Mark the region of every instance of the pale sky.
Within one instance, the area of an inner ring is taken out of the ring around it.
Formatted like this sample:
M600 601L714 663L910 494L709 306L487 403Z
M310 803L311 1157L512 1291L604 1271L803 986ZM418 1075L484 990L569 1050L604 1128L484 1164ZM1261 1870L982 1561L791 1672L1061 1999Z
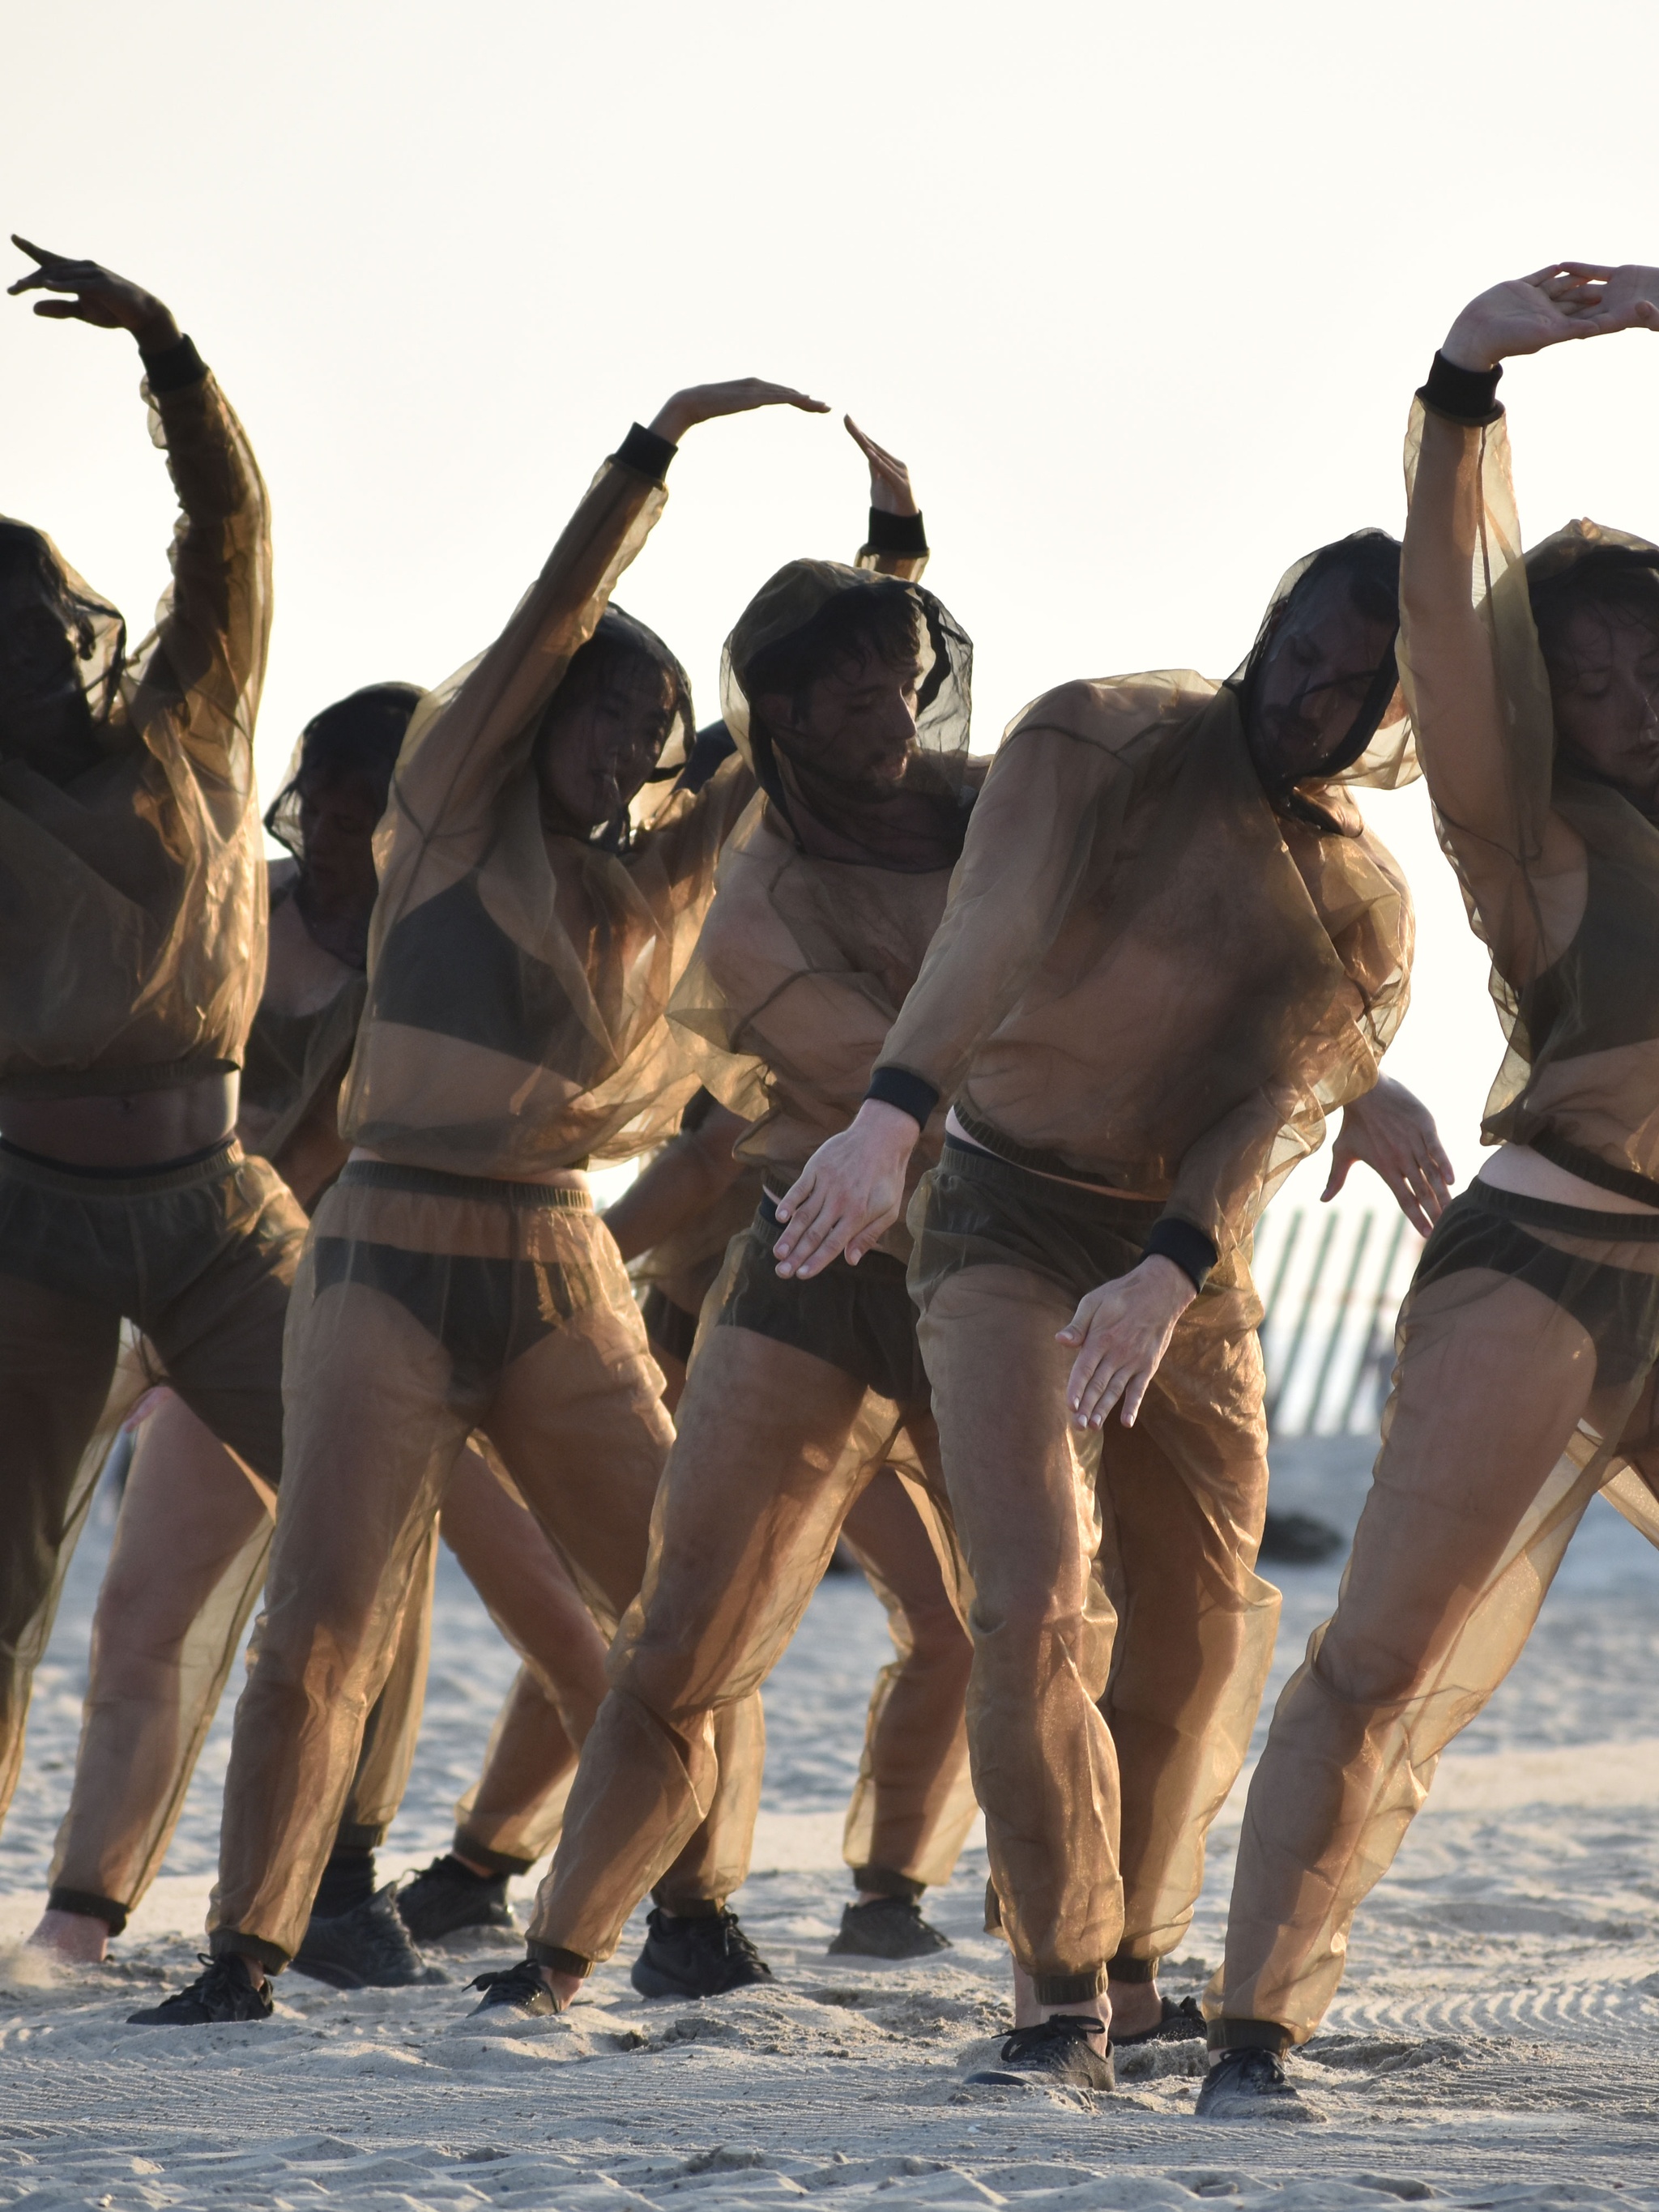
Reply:
M366 680L437 681L495 634L600 459L679 385L751 373L799 385L834 404L837 417L753 416L694 430L672 473L670 508L617 596L680 653L710 720L720 641L757 584L793 555L850 556L862 538L867 479L839 411L908 459L935 550L927 580L974 635L979 749L1035 694L1066 678L1182 665L1221 676L1243 655L1275 578L1297 555L1364 523L1401 527L1401 444L1411 395L1454 313L1474 290L1558 257L1659 261L1651 104L1659 23L1650 0L1358 6L1192 0L1186 6L762 3L453 4L82 0L70 45L58 9L10 13L0 229L103 260L164 296L220 376L251 434L276 506L278 614L258 753L268 792L307 716ZM0 303L0 509L39 523L141 631L164 581L171 496L138 406L131 341ZM1579 513L1659 538L1659 346L1632 334L1513 365L1504 380L1528 540ZM1460 1169L1478 1164L1477 1115L1500 1049L1483 973L1419 788L1370 810L1413 878L1421 927L1415 1004L1389 1065L1434 1106Z

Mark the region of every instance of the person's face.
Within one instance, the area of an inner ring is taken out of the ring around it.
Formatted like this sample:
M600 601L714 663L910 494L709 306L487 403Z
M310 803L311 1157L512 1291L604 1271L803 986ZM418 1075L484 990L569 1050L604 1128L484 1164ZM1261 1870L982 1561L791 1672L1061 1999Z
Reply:
M814 679L803 707L780 695L763 695L756 707L784 749L803 764L846 784L896 785L903 780L915 750L920 664L912 657L896 667L867 648L835 672Z
M534 762L545 817L551 827L584 836L604 824L630 804L659 758L673 725L674 689L667 672L641 658L612 665L600 679L555 696L538 738Z
M331 917L365 914L372 908L378 890L371 841L381 809L376 793L366 779L356 775L301 776L299 793L299 814L308 902L316 915Z
M1316 775L1349 733L1393 638L1393 623L1367 617L1354 605L1346 578L1333 571L1296 598L1267 648L1257 678L1249 744L1259 767L1270 781L1294 782Z
M1565 623L1559 649L1550 656L1549 667L1558 737L1650 816L1659 819L1659 720L1654 702L1659 693L1659 600L1656 595L1656 622L1646 621L1636 609L1582 609Z
M59 613L36 577L15 570L0 572L0 757L21 759L48 775L71 773L84 763L88 718L76 651Z

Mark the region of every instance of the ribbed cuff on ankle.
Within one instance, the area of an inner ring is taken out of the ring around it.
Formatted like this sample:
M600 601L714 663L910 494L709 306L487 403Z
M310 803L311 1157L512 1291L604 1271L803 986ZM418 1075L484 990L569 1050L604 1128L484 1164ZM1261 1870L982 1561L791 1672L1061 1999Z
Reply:
M1206 2033L1207 2047L1213 2051L1259 2049L1280 2056L1291 2046L1293 2039L1289 2030L1276 2021L1224 2016L1209 2021Z
M95 1917L106 1922L111 1938L120 1935L127 1924L129 1913L126 1906L116 1901L92 1893L65 1887L53 1887L48 1893L47 1909L81 1917Z
M585 1978L592 1971L594 1962L592 1959L556 1946L547 1945L531 1938L526 1944L528 1957L535 1963L556 1972Z

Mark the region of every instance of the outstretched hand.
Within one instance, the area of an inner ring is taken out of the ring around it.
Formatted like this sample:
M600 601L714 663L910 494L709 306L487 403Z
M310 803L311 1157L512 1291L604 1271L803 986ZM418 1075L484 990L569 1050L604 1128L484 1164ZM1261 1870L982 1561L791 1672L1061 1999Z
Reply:
M139 286L92 261L56 254L14 234L11 241L36 262L37 267L7 288L11 296L38 289L73 295L35 301L35 315L49 319L78 319L100 327L125 329L147 352L160 352L178 343L181 333L173 317L163 303Z
M1599 264L1562 262L1490 288L1468 303L1455 320L1440 350L1455 367L1482 371L1496 368L1504 358L1536 353L1559 343L1638 328L1659 331L1659 272L1632 264L1617 269Z
M849 1127L822 1144L775 1209L783 1230L774 1248L778 1276L811 1279L843 1254L852 1266L871 1250L896 1220L903 1204L907 1165L921 1131L913 1116L891 1105L866 1098Z
M871 506L878 511L911 517L919 512L912 490L907 465L876 444L848 415L842 417L846 429L868 460L871 474Z
M649 427L658 434L677 444L691 427L707 421L773 405L787 404L808 412L828 413L828 404L789 387L756 378L745 378L684 389L672 396Z
M1346 1105L1334 1145L1330 1173L1321 1202L1331 1200L1343 1187L1356 1160L1370 1166L1387 1184L1411 1225L1426 1237L1449 1203L1455 1172L1439 1139L1435 1120L1425 1104L1401 1083L1383 1076L1370 1091Z
M1121 1398L1122 1425L1133 1428L1146 1392L1168 1348L1179 1317L1197 1294L1192 1281L1180 1267L1162 1255L1150 1255L1127 1273L1085 1294L1070 1324L1056 1334L1059 1344L1080 1347L1068 1379L1066 1396L1076 1428L1099 1430Z

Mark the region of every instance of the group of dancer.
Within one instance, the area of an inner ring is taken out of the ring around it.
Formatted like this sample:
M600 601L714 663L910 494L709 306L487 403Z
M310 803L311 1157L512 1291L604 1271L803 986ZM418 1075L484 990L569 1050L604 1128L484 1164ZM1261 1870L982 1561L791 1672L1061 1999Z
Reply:
M988 1920L1012 1952L1015 2027L984 2077L1111 2088L1115 2045L1208 2037L1200 2114L1301 2113L1281 2062L1332 2001L1356 1907L1389 1864L1444 1748L1513 1663L1577 1522L1598 1489L1659 1541L1659 546L1581 521L1522 556L1496 386L1504 357L1659 321L1659 270L1558 264L1472 301L1436 356L1411 418L1406 540L1359 529L1291 567L1232 677L1168 671L1061 684L1019 714L993 757L969 751L970 641L921 580L928 546L905 468L858 430L872 504L857 562L793 560L741 610L724 647L720 721L698 732L681 662L611 596L662 512L677 446L702 422L815 399L757 380L681 391L605 461L499 637L435 690L374 682L316 715L262 818L252 750L271 611L269 509L248 441L191 341L140 287L25 243L40 313L129 331L180 503L171 593L143 646L33 527L0 520L0 1808L16 1784L29 1689L75 1539L118 1431L132 1439L40 1945L96 1960L156 1874L248 1617L264 1594L234 1732L204 1972L135 2022L260 2021L289 1966L343 1986L445 1980L419 1945L510 1919L507 1884L552 1847L520 1963L478 1978L480 2011L558 2012L653 1899L634 1984L647 1996L711 1996L769 1978L727 1901L746 1875L765 1746L761 1687L843 1542L884 1599L898 1655L877 1683L846 1840L853 1888L833 1949L910 1959L946 1948L921 1909L984 1810ZM1268 1472L1251 1237L1266 1203L1339 1112L1335 1173L1367 1161L1429 1237L1404 1309L1382 1452L1337 1607L1281 1698L1249 1796L1224 1965L1200 2006L1158 1988L1200 1893L1206 1831L1241 1771L1271 1662L1279 1595L1255 1573ZM1486 1115L1487 1164L1458 1199L1430 1114L1380 1066L1408 1003L1413 921L1406 878L1352 798L1422 769L1491 974L1507 1047ZM440 1532L523 1662L447 1853L402 1888L374 1874L417 1736ZM601 1218L587 1168L644 1157L644 1171ZM261 823L293 857L266 869Z

